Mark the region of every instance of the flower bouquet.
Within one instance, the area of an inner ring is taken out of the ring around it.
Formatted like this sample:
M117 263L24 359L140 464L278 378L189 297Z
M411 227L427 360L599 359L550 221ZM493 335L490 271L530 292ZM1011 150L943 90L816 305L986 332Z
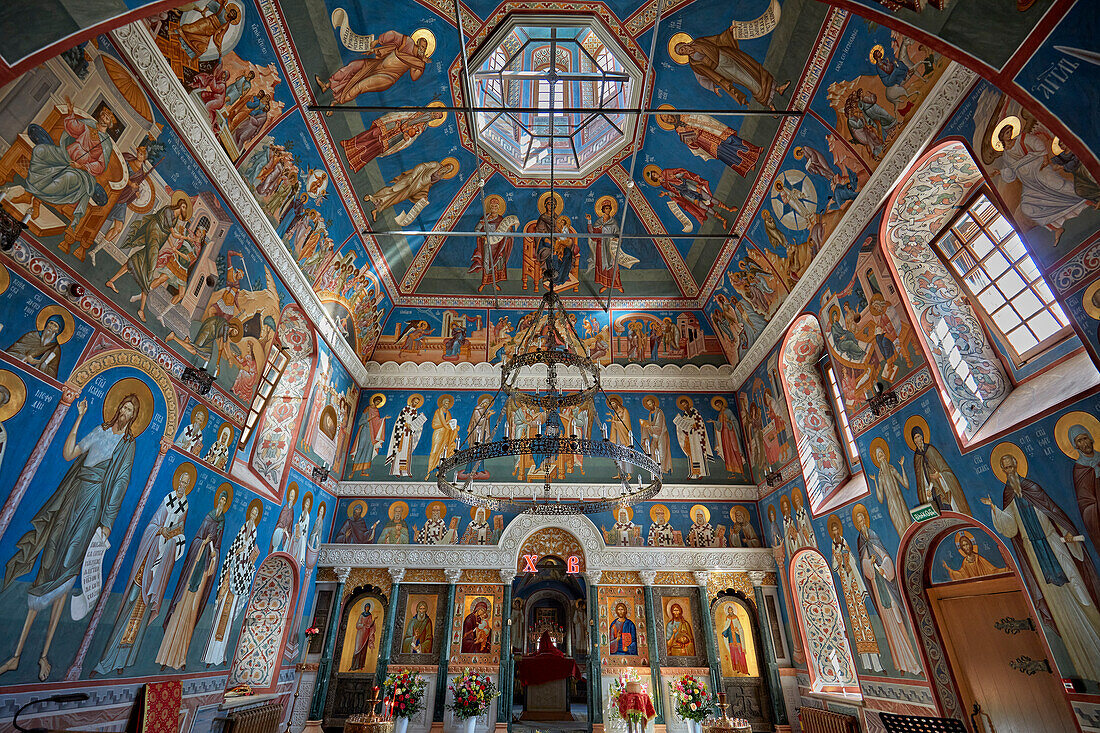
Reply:
M487 675L477 673L465 668L462 674L453 678L449 686L452 697L447 706L454 714L456 718L465 719L467 733L471 733L477 718L487 712L493 700L500 694L491 678Z
M609 699L613 711L628 724L628 730L643 730L647 723L655 714L652 702L648 696L648 689L646 684L633 668L627 668L611 681L609 688Z
M684 720L689 722L689 727L696 728L700 722L710 716L713 699L710 693L706 690L698 679L692 675L686 675L668 683L670 692L674 700L677 714Z
M395 721L395 733L403 733L407 727L409 718L421 710L426 682L419 672L408 670L402 670L387 676L383 684L385 699L383 703L384 713L393 717Z

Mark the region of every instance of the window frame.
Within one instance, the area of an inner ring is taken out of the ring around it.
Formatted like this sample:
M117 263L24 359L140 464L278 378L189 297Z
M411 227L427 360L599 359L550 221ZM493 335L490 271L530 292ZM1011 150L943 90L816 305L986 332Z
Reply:
M277 386L290 362L289 356L286 348L278 344L273 344L264 365L264 369L255 389L249 409L249 413L242 428L237 448L242 449L251 437L258 421L277 390Z
M844 452L849 474L848 480L862 472L863 468L854 434L851 428L849 417L840 390L835 368L830 351L826 348L821 359L817 362L816 367L826 392L832 412L833 423L837 430L839 438L844 447ZM833 493L845 485L841 484ZM828 495L823 502L828 500Z
M987 333L1000 346L994 352L1010 361L1012 369L1007 370L1014 384L1013 369L1019 369L1040 357L1074 333L1072 323L1031 252L1026 240L1002 208L989 185L983 181L967 198L956 213L947 221L931 239L928 246L956 282ZM989 281L986 289L993 288L1005 302L1000 308L1009 307L1019 320L1022 326L1035 334L1027 324L1030 318L1055 306L1061 311L1066 322L1059 330L1020 353L981 301L967 280L970 275L979 272ZM1010 232L998 240L986 221L982 221L972 210L983 196L995 212L990 222L998 216L1010 226ZM1025 284L1024 288L1011 297L1005 296L996 282L1010 271L1015 272ZM1043 307L1025 319L1013 302L1025 293L1032 293ZM969 217L978 229L978 235L964 243L955 226L965 217ZM1010 266L994 278L982 265L998 252ZM983 233L994 246L980 258L971 244ZM1024 254L1013 261L1011 254L1004 246L1015 235L1023 246ZM977 263L964 273L959 272L953 262L964 254ZM1037 276L1029 281L1019 266L1029 258ZM956 252L950 256L940 244L948 236L955 238ZM1034 287L1038 284L1043 284L1052 295L1049 303Z

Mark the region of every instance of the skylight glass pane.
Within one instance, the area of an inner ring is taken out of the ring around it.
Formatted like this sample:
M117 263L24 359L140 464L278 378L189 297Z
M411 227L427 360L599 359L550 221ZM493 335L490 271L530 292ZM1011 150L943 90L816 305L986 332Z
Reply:
M1027 318L1031 316L1045 306L1031 290L1025 290L1016 297L1013 301L1013 305L1022 317Z
M1021 326L1014 330L1008 337L1010 342L1018 352L1023 353L1037 345L1038 341L1027 327Z

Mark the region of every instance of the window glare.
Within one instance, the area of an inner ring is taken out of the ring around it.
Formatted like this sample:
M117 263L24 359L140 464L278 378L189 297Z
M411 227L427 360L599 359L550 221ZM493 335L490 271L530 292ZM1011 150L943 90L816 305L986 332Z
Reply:
M975 198L967 210L938 236L933 244L959 277L970 296L971 303L987 317L992 327L998 330L1015 363L1021 364L1069 326L1069 321L1057 303L1027 249L1027 244L984 192ZM965 363L950 337L946 323L941 319L933 334L952 368L958 370L964 367ZM972 375L959 373L960 378L969 386L974 383Z

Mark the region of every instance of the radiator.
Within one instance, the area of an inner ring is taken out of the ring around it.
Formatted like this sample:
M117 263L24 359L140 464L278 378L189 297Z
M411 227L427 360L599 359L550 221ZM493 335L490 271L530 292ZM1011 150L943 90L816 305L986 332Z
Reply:
M227 716L224 733L276 733L284 711L281 702L273 701L268 703L249 708L244 710L232 712Z
M815 708L801 707L798 714L799 722L803 733L860 733L858 718L852 716L828 711Z

